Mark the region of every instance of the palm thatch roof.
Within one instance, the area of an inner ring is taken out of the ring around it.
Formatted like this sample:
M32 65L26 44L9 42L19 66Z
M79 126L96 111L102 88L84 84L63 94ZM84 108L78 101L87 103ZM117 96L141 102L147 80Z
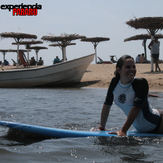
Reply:
M11 44L14 45L25 45L26 47L26 49L30 49L30 46L33 44L43 44L43 41L36 40L33 40L29 41L25 41L15 42ZM29 51L27 52L29 53ZM29 55L30 54L28 54L28 55ZM29 59L29 56L28 57Z
M6 52L4 53L9 52L17 52L17 50L13 49L0 49L0 52ZM20 49L20 51L26 52L28 51L24 49Z
M137 35L124 39L124 42L134 40L139 40L150 39L152 37L150 35L146 34L139 34L141 35Z
M141 35L136 35L125 39L124 41L126 42L127 41L138 40L142 40L151 39L151 35L147 34L139 34ZM155 37L159 39L162 38L163 38L163 34L156 34Z
M74 40L78 39L85 38L85 36L83 36L76 34L64 34L60 36L44 36L40 39L42 39L46 41L56 42L60 41L61 42L65 42Z
M49 49L47 47L41 46L33 46L28 49L40 50L43 49Z
M138 18L132 19L126 22L126 24L128 24L130 26L135 28L136 29L145 29L153 35L159 30L162 30L163 28L163 17L141 17L143 18Z
M49 44L49 46L57 47L58 46L62 46L62 45L58 43L59 44ZM68 44L67 45L67 46L76 45L76 43L70 43Z
M20 45L25 45L38 44L43 44L43 41L32 40L30 41L23 41L19 42L19 44ZM15 42L11 44L16 45L18 44L18 43Z
M81 41L90 42L95 42L108 41L111 39L107 37L90 37L88 38L89 37L81 39Z
M35 39L38 37L36 35L24 33L8 32L3 32L5 33L0 33L0 37L3 38L11 38L24 39Z
M78 34L63 34L60 36L44 36L40 39L46 40L44 41L56 42L58 43L54 45L56 46L60 46L62 50L62 55L63 61L66 61L67 60L66 53L66 47L70 45L71 45L71 41L73 40L85 38L86 37Z

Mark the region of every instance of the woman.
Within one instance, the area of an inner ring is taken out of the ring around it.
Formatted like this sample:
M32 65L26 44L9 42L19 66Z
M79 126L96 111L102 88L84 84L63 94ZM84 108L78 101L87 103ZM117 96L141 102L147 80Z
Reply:
M114 103L120 107L124 112L126 114L127 118L125 122L120 130L116 132L117 135L122 136L126 136L126 133L132 124L136 129L139 132L151 132L162 133L163 131L163 112L159 111L160 110L153 109L149 106L148 99L148 92L149 88L146 79L142 78L138 79L134 78L136 74L136 69L135 65L134 60L131 56L125 55L120 58L117 63L116 67L115 76L112 80L110 84L104 104L102 110L101 115L101 119L99 129L101 130L105 130L105 127L111 106L114 99Z

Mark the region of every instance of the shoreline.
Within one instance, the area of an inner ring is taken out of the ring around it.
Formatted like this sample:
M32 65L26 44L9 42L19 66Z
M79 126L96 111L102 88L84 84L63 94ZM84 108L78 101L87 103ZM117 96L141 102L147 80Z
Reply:
M81 84L79 85L89 88L108 88L109 85L111 80L114 76L115 66L117 65L113 64L91 64L87 69L81 80ZM150 70L150 64L136 64L137 74L136 72L136 77L141 78L146 78L148 82L149 86L149 91L152 92L163 92L163 64L159 64L160 67L162 71L160 72L155 72L151 73Z

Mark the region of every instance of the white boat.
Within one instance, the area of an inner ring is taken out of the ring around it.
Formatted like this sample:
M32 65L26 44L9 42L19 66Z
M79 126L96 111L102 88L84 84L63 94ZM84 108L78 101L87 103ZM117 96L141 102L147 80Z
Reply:
M17 88L38 87L46 87L65 86L72 85L80 82L81 79L86 70L89 65L93 60L94 56L94 53L90 55L86 56L76 59L68 61L55 64L54 65L46 66L31 68L16 69L4 70L0 71L0 87L3 88Z

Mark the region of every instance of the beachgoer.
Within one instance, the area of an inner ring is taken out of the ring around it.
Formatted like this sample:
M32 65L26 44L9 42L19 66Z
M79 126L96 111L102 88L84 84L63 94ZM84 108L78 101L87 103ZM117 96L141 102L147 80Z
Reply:
M54 57L53 65L54 64L61 62L61 61L57 55L55 59Z
M149 89L147 80L143 78L135 78L136 73L136 69L135 65L134 60L131 56L126 55L121 57L120 58L116 65L115 77L111 80L110 86L109 86L107 94L102 110L101 115L101 119L99 129L101 130L105 130L106 123L107 121L111 106L113 102L117 105L123 110L127 117L126 121L125 122L120 130L116 132L117 135L122 136L126 136L126 132L127 132L131 125L133 125L138 132L150 132L163 133L163 111L161 112L162 111L156 109L152 109L148 102L148 91ZM119 116L121 115L116 115Z
M136 58L136 63L140 63L140 56L142 55L138 54Z
M148 47L150 49L151 53L151 72L153 72L153 63L155 63L155 71L161 71L160 67L159 66L159 55L160 41L159 43L158 38L154 37L156 38L153 38Z
M38 65L43 65L43 61L41 56L37 64Z
M32 58L31 56L30 65L36 65L36 62L33 56Z
M112 63L116 63L118 61L115 60L116 56L110 56L111 59L110 59Z
M9 65L9 62L5 59L4 61L4 65L7 66Z
M144 53L143 52L140 56L140 63L145 63L146 61Z

